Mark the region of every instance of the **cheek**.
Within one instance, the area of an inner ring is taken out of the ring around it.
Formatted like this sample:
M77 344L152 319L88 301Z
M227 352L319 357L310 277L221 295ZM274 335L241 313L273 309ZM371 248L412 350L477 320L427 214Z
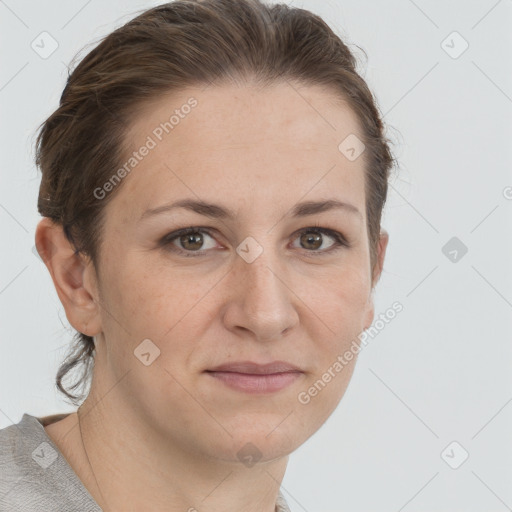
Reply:
M168 301L172 290L166 289L155 275L141 270L144 266L135 264L130 265L129 259L119 259L116 264L113 260L107 268L105 264L103 275L108 277L101 282L103 291L100 310L102 319L102 329L107 340L110 352L116 352L111 361L117 361L123 366L132 364L133 350L145 339L157 340L164 330L165 326L160 325L165 314L164 304L172 308ZM167 310L167 322L171 320L171 314ZM111 257L116 252L112 250Z
M333 335L343 335L359 329L363 329L364 319L369 305L370 287L369 274L360 264L346 265L340 268L327 272L318 279L308 281L305 285L303 295L308 298L304 301L314 312L318 314L319 320L324 320L329 332Z
M117 352L112 359L118 361L123 368L135 366L138 370L139 364L132 354L143 340L150 339L160 351L156 366L164 366L177 377L185 374L187 367L186 363L197 345L191 341L201 338L201 334L212 321L216 313L212 306L212 290L220 277L203 275L200 277L186 274L177 270L172 271L168 269L140 271L141 265L125 266L113 272L110 284L111 292L108 299L108 306L112 313L104 315L106 322L105 334L108 340L115 340L111 344L111 351ZM162 375L163 380L167 380L168 375Z
M311 338L316 359L315 370L308 381L302 389L302 402L299 398L299 411L303 410L304 415L319 428L340 402L344 395L354 371L360 349L359 335L363 332L369 306L368 300L369 290L368 280L364 272L354 267L338 274L338 278L329 282L324 288L324 294L316 296L315 302L311 309L318 313L318 318L312 316L315 327L312 331Z
M312 311L318 312L318 318L311 316L314 327L310 337L314 347L316 361L314 373L308 383L308 389L312 391L306 393L311 400L311 408L317 408L318 418L325 418L336 406L343 396L353 373L360 349L360 336L363 331L370 304L368 300L369 292L369 281L364 271L357 265L340 271L335 279L324 283L323 295L316 294L316 304L311 306Z
M116 310L121 318L134 329L145 335L150 333L155 336L160 336L186 315L187 311L195 304L199 302L206 292L208 285L208 277L199 279L191 274L186 276L182 271L159 266L149 269L150 257L145 256L131 261L127 259L112 268L109 273L109 294L108 301L112 308Z

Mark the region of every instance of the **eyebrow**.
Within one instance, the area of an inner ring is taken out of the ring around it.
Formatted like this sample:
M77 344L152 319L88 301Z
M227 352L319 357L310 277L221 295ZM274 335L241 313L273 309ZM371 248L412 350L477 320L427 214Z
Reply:
M188 199L185 199L146 210L140 217L139 222L144 219L178 208L183 208L213 219L232 219L236 217L236 213L228 208L215 204L199 200ZM348 213L357 215L363 220L363 216L357 207L349 203L343 202L336 199L330 199L319 201L308 201L300 203L294 206L288 216L295 217L302 217L324 212L335 209L342 210Z

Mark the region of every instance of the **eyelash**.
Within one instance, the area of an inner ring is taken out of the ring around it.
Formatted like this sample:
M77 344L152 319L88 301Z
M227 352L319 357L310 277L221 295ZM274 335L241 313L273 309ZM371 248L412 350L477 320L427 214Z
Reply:
M172 232L161 239L160 244L168 250L187 257L201 257L206 255L207 250L187 251L173 245L172 242L182 236L188 234L196 233L207 234L213 238L212 230L204 227L189 227ZM298 231L298 235L309 232L317 232L330 237L334 240L334 244L330 248L321 251L315 250L304 250L308 255L315 256L320 256L333 253L345 248L349 248L352 246L343 235L337 231L322 227L318 223Z

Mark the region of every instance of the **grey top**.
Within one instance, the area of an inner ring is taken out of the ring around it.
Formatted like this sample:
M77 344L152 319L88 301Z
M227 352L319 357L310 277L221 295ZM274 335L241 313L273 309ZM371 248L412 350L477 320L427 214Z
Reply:
M0 512L66 511L73 512L101 512L101 508L97 504L47 433L40 419L25 413L19 423L11 425L0 430Z
M25 413L19 423L0 429L0 512L103 512L89 493L57 447L46 433L45 425L63 418L66 414L39 418ZM276 512L291 512L280 491L276 504Z

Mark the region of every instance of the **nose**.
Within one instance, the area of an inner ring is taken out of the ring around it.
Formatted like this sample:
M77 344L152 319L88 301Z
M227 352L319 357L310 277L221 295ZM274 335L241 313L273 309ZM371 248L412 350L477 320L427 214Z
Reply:
M299 321L297 310L297 303L298 299L289 285L288 271L273 258L268 257L268 251L264 252L250 263L237 256L233 269L226 285L229 289L223 317L226 328L233 331L249 331L255 340L264 341L278 340L284 333L292 329Z

